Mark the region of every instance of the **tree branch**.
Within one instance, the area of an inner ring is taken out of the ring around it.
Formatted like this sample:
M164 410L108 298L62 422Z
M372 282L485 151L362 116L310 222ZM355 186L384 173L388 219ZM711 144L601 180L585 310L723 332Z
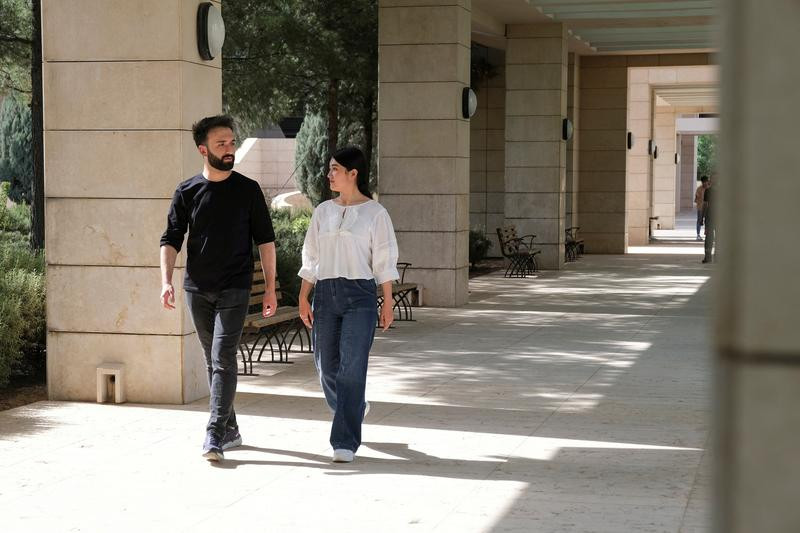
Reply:
M32 39L28 39L24 38L14 35L4 35L0 34L0 42L13 43L23 44L29 46L33 43Z

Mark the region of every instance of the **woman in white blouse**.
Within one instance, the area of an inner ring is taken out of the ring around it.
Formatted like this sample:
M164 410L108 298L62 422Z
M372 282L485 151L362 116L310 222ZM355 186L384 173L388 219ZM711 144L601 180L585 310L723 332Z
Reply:
M336 152L330 160L328 178L331 190L339 194L337 198L321 203L315 210L305 238L302 256L303 264L298 276L303 278L299 299L299 314L306 326L312 329L315 361L327 403L334 414L330 438L334 462L351 462L361 442L361 425L370 405L364 400L368 359L376 327L377 285L381 287L384 298L378 322L385 332L393 321L391 283L400 277L397 270L398 249L391 220L387 211L371 197L368 187L368 166L364 155L359 148L347 147ZM314 286L313 308L309 303L309 296Z

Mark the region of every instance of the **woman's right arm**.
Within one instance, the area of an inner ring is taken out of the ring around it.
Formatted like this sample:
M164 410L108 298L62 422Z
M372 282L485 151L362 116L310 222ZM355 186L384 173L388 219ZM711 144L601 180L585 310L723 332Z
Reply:
M319 259L319 229L318 210L314 211L306 234L302 251L302 266L298 274L303 279L298 300L298 304L300 317L306 326L310 328L313 322L313 316L309 299L310 293L316 282Z
M301 319L306 326L306 327L311 328L313 324L313 313L309 299L310 292L314 285L303 278L298 301L299 313Z

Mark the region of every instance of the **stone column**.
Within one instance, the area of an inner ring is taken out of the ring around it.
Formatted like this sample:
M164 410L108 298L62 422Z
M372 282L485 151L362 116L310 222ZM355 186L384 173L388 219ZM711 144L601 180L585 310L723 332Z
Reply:
M424 285L426 304L437 306L460 306L468 301L469 172L470 122L461 116L461 91L470 81L470 1L381 0L379 6L379 112L378 139L379 161L379 199L392 216L400 250L400 259L414 264L406 278Z
M564 262L564 231L567 147L562 138L562 120L567 116L568 62L567 31L563 24L539 24L535 25L511 25L507 27L506 78L506 203L505 207L506 221L516 226L518 234L535 234L538 247L542 249L540 266L545 269L561 269Z
M567 116L572 122L574 126L574 137L567 142L566 177L566 206L565 227L579 226L579 208L578 204L579 184L579 128L580 106L580 56L570 52L568 68L568 101Z
M586 253L624 254L628 243L626 204L626 191L637 190L626 185L626 159L628 155L626 147L628 60L627 56L583 56L580 63L580 139L579 162L580 185L579 196L581 234L585 240ZM641 145L642 141L639 137L636 144Z
M676 208L677 164L675 164L674 155L676 148L675 126L676 114L675 109L671 106L660 106L656 105L654 109L653 138L658 148L658 157L653 160L653 216L659 217L658 223L661 229L674 229Z
M800 180L796 179L800 161L796 134L800 118L796 97L800 81L795 48L787 45L787 39L800 25L800 4L793 0L770 1L768 10L757 0L725 1L722 49L721 169L712 190L716 190L715 203L720 221L720 252L715 269L716 348L718 367L715 424L717 429L714 531L729 533L764 531L786 533L800 531L800 397L800 286L797 275L800 256L797 209L800 194Z
M177 292L176 311L166 311L160 306L159 239L165 225L166 214L176 183L200 171L202 163L191 138L191 124L201 117L221 112L221 60L202 61L196 46L196 14L200 0L84 0L80 2L42 1L45 154L48 386L50 399L93 401L96 393L96 366L101 363L123 363L126 367L126 390L128 402L185 404L208 394L204 360L183 302L184 253L180 254L174 277Z

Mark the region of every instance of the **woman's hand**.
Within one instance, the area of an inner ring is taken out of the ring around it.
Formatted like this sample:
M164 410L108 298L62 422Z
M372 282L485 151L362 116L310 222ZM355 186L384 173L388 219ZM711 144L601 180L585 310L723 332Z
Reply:
M381 306L379 321L380 326L384 332L390 327L394 320L394 313L391 299L387 300L385 299Z
M307 298L303 298L301 297L299 301L299 314L301 319L307 328L311 329L313 324L313 312L310 304Z

